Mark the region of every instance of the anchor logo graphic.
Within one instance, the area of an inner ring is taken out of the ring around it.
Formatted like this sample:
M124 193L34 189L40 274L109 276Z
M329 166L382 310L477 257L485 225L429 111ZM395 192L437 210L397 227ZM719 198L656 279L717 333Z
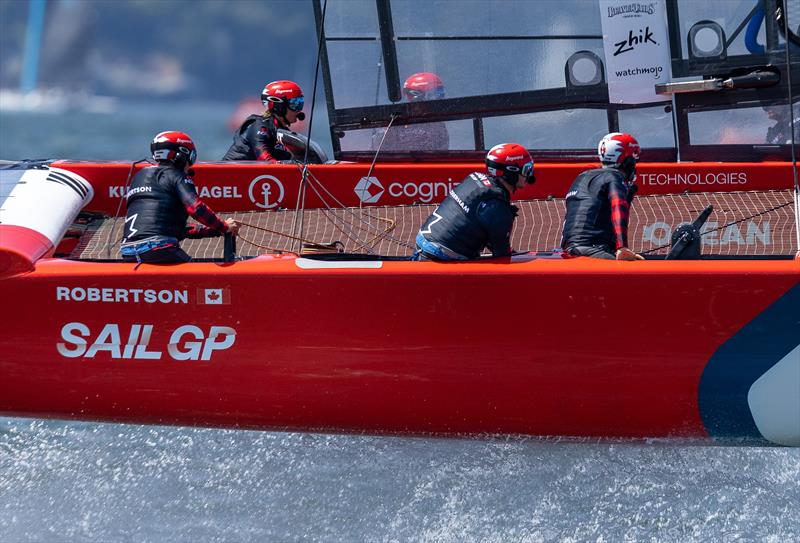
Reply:
M262 175L253 179L249 185L248 194L250 200L258 207L264 209L271 209L276 207L282 202L285 192L284 188L280 180L273 176L269 175Z

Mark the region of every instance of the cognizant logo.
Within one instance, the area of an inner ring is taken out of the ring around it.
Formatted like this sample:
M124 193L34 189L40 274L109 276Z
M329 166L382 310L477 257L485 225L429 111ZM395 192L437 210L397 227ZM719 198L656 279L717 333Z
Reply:
M401 182L397 181L389 184L386 190L376 177L363 177L356 186L355 191L362 203L377 203L385 191L393 198L405 198L415 202L430 203L436 200L443 200L455 185L450 177L447 181Z
M354 190L356 194L362 203L377 203L384 191L384 187L380 182L377 177L362 177L357 184Z
M424 203L430 203L435 200L443 200L455 185L449 177L447 182L424 182L416 183L412 182L406 183L395 182L390 184L388 188L389 195L393 197L406 197Z

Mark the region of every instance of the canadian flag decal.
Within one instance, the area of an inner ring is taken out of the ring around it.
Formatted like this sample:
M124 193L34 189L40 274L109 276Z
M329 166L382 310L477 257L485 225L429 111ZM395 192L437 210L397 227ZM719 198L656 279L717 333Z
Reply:
M203 289L198 289L198 302L202 304L215 305L226 305L230 304L230 291L226 288L205 288Z

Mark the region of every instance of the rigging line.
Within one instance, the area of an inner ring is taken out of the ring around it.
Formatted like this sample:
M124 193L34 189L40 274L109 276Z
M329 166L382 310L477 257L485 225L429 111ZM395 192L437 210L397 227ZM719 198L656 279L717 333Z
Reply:
M358 229L364 231L368 231L372 229L378 232L377 237L381 237L406 248L413 248L411 245L387 233L394 229L394 224L386 230L382 231L373 226L350 208L344 205L334 194L330 192L320 180L309 169L306 186L311 186L317 196L328 210L332 210L331 206L320 192L320 190L324 191L327 196L334 201L343 212L351 215L354 222L359 222L366 226ZM359 236L350 230L349 234L337 226L340 232L359 245L370 252L368 247L364 247L359 241ZM366 216L373 220L390 222L384 218L366 213ZM326 218L336 225L334 220L328 214L323 212ZM339 219L337 216L336 220L344 223L344 219ZM295 162L298 168L302 168L300 164Z
M332 193L328 190L325 186L314 174L309 171L309 179L314 182L318 184L319 189L323 190L327 196L331 198L340 208L346 208L346 206ZM324 205L329 206L329 205L323 196L317 193Z
M337 206L343 210L347 210L356 219L362 219L341 202L333 193L331 193L324 185L313 173L309 171L309 185L313 185L312 181L317 184L318 188L324 192ZM325 197L319 191L315 190L315 192L325 206L331 207L329 203L327 202ZM376 220L380 220L380 217L373 216L367 213L368 217Z
M283 249L266 245L261 245L246 239L242 238L243 240L251 245L261 249L265 249L271 253L280 254L288 254L293 255L299 258L302 255L298 252L296 252L289 249Z
M385 232L377 234L371 239L366 241L372 248L382 239L386 239L386 237L389 233L395 229L396 225L396 221L389 219L379 217L378 220L385 221L389 225L385 231Z
M291 231L293 235L297 233L297 228L298 216L302 215L301 209L302 195L303 197L305 184L304 181L304 170L301 170L301 179L298 186L298 190L295 207L296 212L292 219ZM302 168L297 162L298 168Z
M745 16L743 20L726 41L725 48L729 47L744 28L750 21L753 17L756 12L761 6L760 1L757 1L755 5L751 10L747 16Z
M387 224L386 228L383 230L356 216L357 224L346 222L343 217L338 217L335 209L329 207L320 210L333 225L338 230L370 253L374 253L373 249L377 240L384 239L388 241L411 249L410 245L388 234L396 228L396 221L382 217L370 217L377 221L382 222ZM375 233L371 238L364 240L357 234L353 231L354 229L369 234L374 229ZM347 233L337 223L349 226ZM337 210L347 212L346 208Z
M300 181L296 213L293 219L292 234L302 237L303 233L304 215L306 201L307 187L308 185L306 177L302 177ZM304 175L309 170L305 169L304 171ZM298 248L298 250L302 248L302 246Z
M314 192L320 197L326 207L321 209L324 215L333 223L334 227L367 252L372 253L371 249L363 242L357 234L353 232L352 228L346 228L337 225L337 221L343 225L347 225L343 218L336 217L335 211L331 209L327 202L322 197L313 184L309 183L309 185ZM333 212L333 220L325 211L329 211Z
M414 247L406 242L390 234L396 227L396 221L382 217L374 217L376 221L380 221L386 223L387 227L382 231L368 222L361 220L360 222L366 226L362 227L348 223L342 218L336 217L336 210L330 208L321 210L337 229L363 248L371 254L374 254L374 247L380 239L409 249L414 249ZM351 235L343 231L337 223L338 222L344 225L356 226L359 231L369 233L371 228L377 232L370 239L362 240L355 232ZM334 218L329 217L328 212L332 213Z
M390 120L382 136L378 146L367 174L365 178L370 178L371 176L386 137L394 121L398 117L394 114L390 114ZM359 208L363 207L363 199L359 196Z
M701 237L723 229L743 222L771 212L776 211L794 203L789 201L771 208L740 219L723 225L713 229L702 232ZM642 252L639 254L646 254L660 250L671 246L671 242Z
M373 227L369 222L364 220L360 215L355 213L352 208L347 207L333 195L313 173L309 173L309 179L318 184L319 188L325 192L339 207L343 212L351 215L354 221L360 222L366 226L363 230L369 231L370 228L377 230L377 228ZM379 235L383 235L388 240L405 247L412 248L412 246L399 239L387 234L386 230ZM325 206L330 209L331 207L325 199L319 192L315 190L316 193ZM368 218L376 220L385 220L387 219L367 213L364 213ZM309 183L309 185L313 187L313 183Z
M327 0L324 0L321 17L320 26L318 34L318 46L312 92L311 109L309 116L308 130L307 135L307 142L304 154L302 172L299 192L301 193L303 206L300 210L299 215L295 215L295 219L299 218L299 236L303 236L303 211L305 203L305 186L309 170L308 159L310 147L313 124L319 72L323 42L327 4ZM298 233L293 224L293 233ZM300 195L298 201L298 208L300 203Z
M318 35L318 47L313 87L312 92L311 110L309 117L307 139L309 143L313 140L311 139L314 115L316 95L320 63L321 59L321 53L323 42L323 38L327 5L327 0L324 0L321 18L320 29ZM306 145L303 162L306 171L308 167L308 158L310 145Z
M313 179L314 183L310 182L308 184L317 196L322 202L325 207L320 209L325 216L338 230L352 241L366 249L368 249L361 244L359 236L352 231L352 228L346 229L337 225L337 221L343 224L346 224L343 218L338 218L329 204L321 193L316 185L327 191L319 180L311 173L309 179ZM333 218L327 214L327 210L333 212ZM344 209L340 202L337 201L342 209Z
M298 240L304 243L314 245L324 245L324 243L314 241L302 238L297 238L288 234L242 221L238 221L241 225L245 226L273 234L278 236L282 236L294 240ZM285 253L300 256L300 254L289 249L282 249L267 245L263 245L239 235L238 238L242 241L258 248L265 249L275 253Z
M395 228L395 221L380 217L367 216L377 221L382 221L390 224L385 230L381 231L359 216L354 213L335 198L312 173L310 177L314 182L307 183L326 207L319 209L323 214L333 225L342 234L371 254L373 253L371 246L376 239L385 238L391 238L388 233ZM335 201L339 204L338 210L351 215L356 224L346 222L344 217L339 217L334 210L319 191L318 187L326 192ZM373 236L370 240L362 241L360 236L354 232L354 228L368 233L370 228L377 231L377 235ZM397 243L408 247L408 245L398 240L393 240ZM356 223L361 223L361 227Z
M136 165L142 162L149 162L149 158L143 158L131 163L127 178L123 190L123 192L119 200L117 208L114 215L114 218L119 217L123 201L125 201L128 190L134 170ZM111 247L117 243L112 243L112 239L114 236L114 228L116 224L116 220L112 228L111 228L105 245L106 251L106 258L110 260ZM124 234L124 221L122 231Z
M338 206L338 208L352 216L354 220L357 220L366 225L366 230L368 230L371 226L368 221L364 221L361 215L354 212L351 208L346 206L331 193L324 185L321 181L312 174L310 174L310 179L317 183L320 189L324 191ZM367 213L361 212L369 218L379 221L383 220L386 221L385 218ZM325 200L325 198L317 192L318 195L324 204L329 208L332 208Z
M374 105L378 106L380 91L380 85L381 81L380 72L381 72L383 57L382 52L379 48L379 57L378 61L376 65L377 69L376 78L376 85Z
M382 239L410 248L412 247L388 234L396 228L396 221L385 217L374 217L375 220L386 224L385 230L381 230L366 221L361 220L359 221L363 226L356 224L346 222L343 218L338 217L335 209L328 208L320 210L328 220L332 222L335 228L361 246L370 253L375 253L372 250L378 241ZM354 228L362 232L369 234L371 228L377 232L370 238L365 240L353 232ZM352 227L348 230L352 233L344 232L337 222ZM330 217L329 212L334 216Z
M790 149L791 153L794 194L795 225L797 248L798 254L800 254L800 187L798 184L798 178L796 148L795 126L794 105L792 87L791 55L790 52L791 47L788 17L788 13L786 13L786 1L783 4L783 15L786 65L788 102L789 115L788 119L791 145Z
M352 229L352 225L336 215L336 210L329 208L322 208L321 212L332 225L334 229L338 231L350 241L368 253L372 254L373 252L370 248Z
M343 219L336 217L335 210L329 209L323 209L322 211L325 216L332 224L334 229L338 230L342 234L352 242L368 253L373 255L374 253L366 242L362 241L360 237L349 228L345 228L349 225ZM328 215L328 211L332 214L333 218Z
M272 253L281 254L292 254L299 257L300 255L293 251L286 249L281 249L274 247L266 245L262 245L248 239L240 235L239 234L238 238L242 241L260 249L265 249Z
M330 211L336 219L343 223L345 222L344 217L340 218L335 214L337 210L346 215L350 215L352 222L348 223L351 228L368 234L375 231L379 237L385 235L394 228L394 221L383 217L366 214L371 219L388 223L390 226L384 230L381 230L359 215L355 213L349 208L342 206L338 208L334 208L324 201L318 191L317 193L323 201L326 207L321 210L328 220L334 221L330 217L327 212ZM313 184L309 184L312 188L314 190ZM353 233L354 236L360 237Z
M266 232L276 235L285 237L294 240L298 240L302 242L309 243L319 243L312 240L296 237L286 233L278 231L273 230L253 224L242 221L238 221L241 225ZM244 240L255 245L254 243Z

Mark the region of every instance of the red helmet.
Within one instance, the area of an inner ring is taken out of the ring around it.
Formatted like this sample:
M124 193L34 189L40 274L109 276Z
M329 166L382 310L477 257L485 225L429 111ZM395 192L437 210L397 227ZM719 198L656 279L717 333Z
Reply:
M194 165L197 156L195 144L187 134L177 131L165 131L156 135L150 145L151 152L154 160L161 161L169 161L182 168L185 164Z
M407 78L403 86L403 93L409 101L432 99L441 99L445 97L443 81L436 74L428 72L421 72L412 75Z
M261 97L263 105L267 108L267 110L281 116L285 115L287 108L293 111L300 112L302 111L304 104L303 92L298 84L292 81L286 80L282 80L272 82L266 85L262 91Z
M640 154L640 146L636 139L630 135L625 133L609 133L601 139L598 145L598 155L600 160L603 164L618 167L622 167L626 162L635 164L639 160Z
M528 184L533 184L535 181L533 170L534 165L533 160L527 149L521 145L514 143L506 143L493 146L486 156L486 164L488 172L493 176L500 177L515 187L519 176L523 176Z

